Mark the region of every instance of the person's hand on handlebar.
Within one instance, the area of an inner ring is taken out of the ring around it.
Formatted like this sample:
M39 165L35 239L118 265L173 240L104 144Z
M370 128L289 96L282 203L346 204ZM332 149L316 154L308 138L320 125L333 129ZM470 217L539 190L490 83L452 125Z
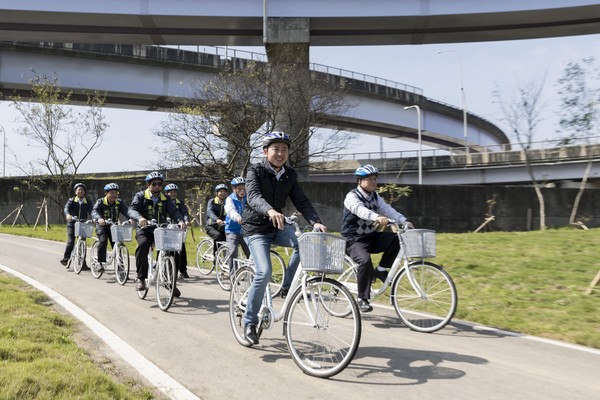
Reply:
M267 213L274 227L275 227L280 230L283 230L285 226L285 216L281 213L277 212L275 209L270 209Z
M146 219L143 217L141 217L138 221L139 226L142 227L146 225L147 225L147 219Z
M327 227L321 223L315 223L313 226L313 230L319 232L327 232Z
M376 222L381 226L386 226L389 222L388 218L384 216L381 215L376 218Z

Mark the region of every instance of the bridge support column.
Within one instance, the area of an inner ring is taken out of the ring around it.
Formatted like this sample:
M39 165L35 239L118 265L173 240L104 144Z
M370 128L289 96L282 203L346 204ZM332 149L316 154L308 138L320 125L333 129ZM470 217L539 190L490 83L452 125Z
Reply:
M267 18L267 33L265 37L265 46L268 58L269 74L270 80L269 84L272 117L275 129L286 132L291 138L294 143L293 153L290 157L290 163L294 165L298 172L300 179L305 179L308 175L308 153L309 113L311 97L310 91L309 48L309 18Z

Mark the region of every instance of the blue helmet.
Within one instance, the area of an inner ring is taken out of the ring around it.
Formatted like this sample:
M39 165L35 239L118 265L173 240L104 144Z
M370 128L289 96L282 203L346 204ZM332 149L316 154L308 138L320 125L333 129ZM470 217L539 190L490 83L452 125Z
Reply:
M228 191L228 189L227 185L223 184L218 184L215 188L215 192L219 192L218 191L223 189L227 191Z
M164 188L165 192L170 192L168 191L174 190L178 191L178 186L176 184L172 183L171 184L167 184Z
M104 191L106 192L112 190L119 190L119 186L115 183L109 183L104 186Z
M377 175L379 174L379 170L375 167L373 165L367 164L368 165L361 166L357 168L354 174L358 177L365 177L371 175Z
M159 180L164 181L164 177L161 173L157 171L153 171L147 175L145 179L147 183L153 180Z
M73 191L76 191L78 187L82 187L85 191L86 190L86 186L82 183L75 183L73 187Z
M263 149L267 148L269 146L273 143L274 143L278 142L287 144L289 148L291 142L290 141L289 136L283 132L278 131L274 131L269 133L268 133L263 137L262 141L262 145Z
M242 184L244 184L245 186L246 180L242 177L235 177L237 178L233 178L230 183L232 186L236 186Z

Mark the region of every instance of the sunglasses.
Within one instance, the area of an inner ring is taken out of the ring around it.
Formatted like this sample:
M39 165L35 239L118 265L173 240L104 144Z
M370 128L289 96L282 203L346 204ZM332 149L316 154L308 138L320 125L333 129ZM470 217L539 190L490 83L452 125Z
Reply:
M158 181L153 181L155 182L151 182L151 186L154 187L158 186L162 187L163 185L163 183Z

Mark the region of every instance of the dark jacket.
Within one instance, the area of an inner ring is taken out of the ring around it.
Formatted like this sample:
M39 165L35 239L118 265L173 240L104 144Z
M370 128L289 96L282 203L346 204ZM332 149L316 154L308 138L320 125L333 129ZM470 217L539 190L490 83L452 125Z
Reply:
M114 223L118 222L119 214L121 214L128 218L128 208L121 199L117 199L113 204L110 205L105 195L105 197L98 199L94 206L91 214L94 220L103 219L107 220L110 219Z
M185 222L189 222L189 212L188 208L184 202L177 198L175 200L171 200L171 201L175 206L182 216L183 221Z
M291 200L295 207L311 225L321 222L315 210L299 185L296 172L292 168L285 166L285 171L278 181L266 158L263 161L252 165L247 174L246 183L247 205L244 209L242 217L242 230L244 235L248 236L253 234L270 233L276 230L269 218L267 213L271 208L281 213L286 205L287 199Z
M226 217L225 208L225 200L221 203L217 197L210 199L207 204L205 226L213 226L213 227L217 226L217 220L220 219L224 222Z
M154 205L151 192L147 189L135 194L127 214L129 218L131 218L137 221L142 217L148 220L156 220L158 224L167 223L167 217L171 218L173 223L177 223L183 219L182 215L173 204L161 191L158 202Z
M93 206L90 200L85 197L81 203L78 197L73 197L68 200L64 208L64 216L70 215L79 219L84 220L88 219L88 215L91 215ZM72 220L67 224L74 225L76 221Z

